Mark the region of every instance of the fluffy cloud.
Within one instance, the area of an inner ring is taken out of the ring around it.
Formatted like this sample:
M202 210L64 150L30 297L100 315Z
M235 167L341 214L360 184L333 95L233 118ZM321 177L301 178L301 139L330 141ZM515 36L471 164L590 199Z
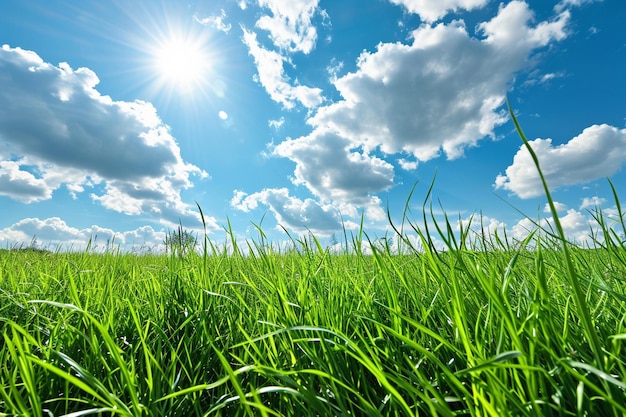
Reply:
M399 158L398 163L402 169L406 170L407 171L411 171L416 170L418 166L418 162L405 159L406 158Z
M99 80L94 72L86 68L73 69L64 62L57 66L44 62L36 53L4 45L0 50L0 186L0 194L27 203L49 199L55 190L64 185L75 197L89 187L100 185L104 192L94 189L91 198L109 209L128 214L150 213L174 224L180 215L192 218L194 209L181 200L180 191L193 186L192 176L207 177L207 173L195 166L184 162L177 144L151 104L143 101L126 102L113 100L95 90ZM169 219L163 217L166 213L175 215Z
M458 232L462 229L465 231L469 231L467 244L471 246L475 245L478 246L482 245L483 239L488 244L496 244L495 237L497 235L499 239L504 240L504 237L507 232L507 227L505 223L497 219L481 215L473 215L464 219L460 219L457 223L455 228ZM442 230L446 230L445 225L440 225Z
M125 250L147 250L159 252L164 250L165 231L155 231L151 226L145 226L134 230L122 232L116 232L110 229L97 226L80 229L69 226L65 221L57 217L43 219L35 218L26 218L6 228L0 230L0 246L4 247L25 246L32 244L35 239L38 245L51 250L83 250L91 240L92 249L99 250L111 248L111 246Z
M600 239L599 228L596 221L574 209L570 209L563 215L559 215L559 219L567 240L580 244L594 245L592 235ZM518 240L524 240L529 234L537 229L537 226L531 219L525 218L512 227L512 231L511 235ZM553 217L546 217L539 220L539 227L552 233L556 233L553 224Z
M587 197L582 200L580 207L581 210L586 209L592 208L593 209L597 208L603 205L607 201L605 198L601 198L597 196L592 197L588 198Z
M297 52L309 53L314 49L317 36L317 32L311 21L313 17L318 11L318 6L319 0L292 0L288 1L280 0L258 0L259 6L267 8L271 11L272 15L264 15L260 17L256 24L258 28L269 31L270 37L274 44L282 50L292 53Z
M44 179L38 178L30 172L21 169L20 163L15 161L0 161L0 195L10 196L25 203L29 203L52 198L52 189Z
M553 203L557 213L560 213L566 211L568 207L565 204L555 201ZM543 210L544 213L551 213L551 208L549 204L550 203L546 203Z
M439 0L435 1L429 0L390 0L391 3L403 6L408 12L418 14L423 21L430 22L436 21L444 16L449 12L455 12L462 9L465 10L470 10L483 7L488 3L488 0Z
M471 38L461 21L433 26L424 25L414 31L412 44L392 43L380 44L375 53L363 52L358 61L358 70L336 80L335 85L344 100L320 108L308 122L315 128L331 129L354 143L372 149L379 147L385 153L405 152L414 155L418 160L425 161L438 156L441 148L450 159L462 156L465 147L474 145L485 136L494 136L493 129L507 120L506 113L500 109L513 74L527 65L528 56L535 49L566 36L564 29L570 15L565 12L552 22L542 22L533 27L527 25L533 16L525 2L514 1L501 8L493 19L479 25L485 39Z
M256 209L260 205L267 206L275 217L279 225L298 232L305 232L310 231L317 235L328 235L342 229L341 217L337 209L329 204L321 204L310 198L302 200L290 195L286 188L279 189L266 189L249 195L241 191L235 191L231 204L232 207L245 212Z
M351 147L351 142L331 131L324 131L319 129L307 136L282 142L273 149L273 154L291 159L296 163L294 183L298 185L304 185L315 195L325 201L351 202L360 205L366 203L369 199L369 194L387 190L393 185L394 170L392 165L383 160Z
M589 182L601 178L610 176L618 172L626 161L626 129L619 129L609 125L603 124L585 128L583 132L566 143L556 146L552 146L552 139L536 139L529 142L537 156L541 168L549 186L554 189L559 187ZM498 175L495 181L495 187L511 191L521 198L530 198L542 195L543 191L539 176L530 155L525 147L521 146L513 160L513 164L508 167L505 175Z
M323 103L322 90L297 84L291 85L284 69L284 63L289 61L286 58L277 52L266 49L259 45L256 33L243 29L243 41L248 48L250 54L254 59L258 73L258 80L270 96L274 101L280 103L287 109L293 108L297 102L308 108L313 108Z
M525 239L532 233L544 236L550 234L543 243L550 241L555 233L553 216L542 217L538 221L528 218L524 218L518 221L511 227L498 219L482 215L473 215L453 222L452 226L457 233L462 229L469 232L466 243L471 247L480 246L484 238L488 245L492 244L499 245L498 240L503 243L513 245ZM581 246L593 246L602 241L603 237L600 227L591 214L568 208L562 204L557 204L557 210L559 214L559 219L567 240ZM615 208L603 210L608 228L617 227L621 231L621 225L615 221ZM437 241L435 248L445 248L440 236L435 233L434 237ZM439 225L441 230L446 231L446 224L440 220ZM429 224L429 228L433 231L435 230L434 224ZM529 246L533 246L536 242L531 241ZM541 232L536 230L541 227Z

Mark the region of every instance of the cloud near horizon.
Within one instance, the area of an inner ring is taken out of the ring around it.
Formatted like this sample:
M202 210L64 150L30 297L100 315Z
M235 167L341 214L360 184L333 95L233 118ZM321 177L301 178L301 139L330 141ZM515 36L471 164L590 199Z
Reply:
M100 250L118 248L125 250L133 250L143 252L161 252L165 250L164 242L167 232L154 230L151 226L144 226L130 231L118 232L95 225L82 229L78 229L70 226L62 219L58 217L45 218L47 219L31 218L25 218L9 227L0 230L0 246L8 248L33 245L37 247L52 250L83 250L90 244L92 250Z
M317 235L326 235L342 230L342 223L339 211L333 206L329 204L321 204L314 200L309 198L302 200L290 195L289 190L285 188L279 189L266 189L249 195L243 191L235 190L231 202L232 207L244 212L248 212L255 209L260 205L267 206L276 219L278 225L300 233L311 232Z
M564 213L559 214L559 220L567 239L577 244L584 245L594 245L594 238L601 242L603 238L600 228L595 220L588 215L582 213L574 209L563 209ZM524 218L514 225L509 233L513 238L520 241L528 237L529 234L539 228L536 223L528 218ZM552 216L542 218L539 222L539 227L554 234L554 220Z
M583 132L566 143L554 146L551 139L536 139L529 142L537 156L543 173L549 187L553 190L562 187L585 183L605 177L609 177L619 171L626 162L626 129L620 129L606 124L589 126ZM497 175L494 188L508 190L523 199L541 196L544 192L537 170L526 147L522 144L513 159L513 163L506 169L505 175Z
M92 200L111 210L129 215L148 214L167 224L176 224L180 217L198 224L198 217L194 208L182 201L180 191L194 186L192 178L205 178L209 175L203 170L183 160L177 143L151 103L138 100L132 102L116 101L95 89L100 79L88 68L73 69L65 62L56 66L45 62L35 52L3 45L0 53L0 194L25 203L33 203L49 199L63 185L74 199L88 191Z

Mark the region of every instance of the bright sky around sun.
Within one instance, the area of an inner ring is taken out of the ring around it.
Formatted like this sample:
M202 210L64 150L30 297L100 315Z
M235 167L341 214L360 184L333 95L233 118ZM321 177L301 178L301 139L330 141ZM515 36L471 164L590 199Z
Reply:
M539 159L569 238L587 241L595 208L615 217L617 210L607 177L626 200L626 3L622 0L491 1L487 0L206 0L202 1L126 0L2 0L0 8L0 248L32 243L51 248L83 249L90 238L97 249L112 243L123 250L162 251L165 233L181 224L187 229L201 231L199 204L210 239L223 243L229 222L237 239L258 238L258 224L274 243L311 233L328 243L356 230L361 222L371 239L390 234L388 215L399 223L413 185L408 218L421 225L423 200L435 180L427 207L429 222L442 220L444 211L454 224L474 218L476 230L501 231L521 240L533 226L529 218L549 222L545 196L528 152L523 149L506 110L507 96Z

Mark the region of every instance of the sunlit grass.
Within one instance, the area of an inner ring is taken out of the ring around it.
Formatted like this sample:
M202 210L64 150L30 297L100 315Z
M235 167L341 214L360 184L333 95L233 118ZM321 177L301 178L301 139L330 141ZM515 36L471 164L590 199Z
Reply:
M559 230L539 232L518 243L501 236L475 235L467 225L456 231L450 221L429 230L427 214L419 223L405 215L401 224L391 223L396 244L370 242L362 231L348 238L343 253L326 250L317 239L292 240L292 248L276 249L263 236L248 242L230 241L227 249L204 238L201 251L158 256L117 253L52 253L24 250L0 251L0 416L96 415L195 416L213 415L356 416L462 415L479 416L587 416L626 415L626 249L620 238L624 224L617 192L618 230L601 212L593 213L601 231L593 248L575 247ZM431 245L435 237L447 245L444 252Z

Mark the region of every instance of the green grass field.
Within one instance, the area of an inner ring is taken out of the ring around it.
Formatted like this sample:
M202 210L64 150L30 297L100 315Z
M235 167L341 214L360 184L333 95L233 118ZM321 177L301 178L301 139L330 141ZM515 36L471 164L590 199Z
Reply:
M0 252L0 415L158 415L179 416L224 415L365 415L372 416L444 415L536 415L626 415L626 285L626 248L615 238L594 249L569 248L567 254L575 275L569 277L565 255L556 237L535 237L515 245L475 240L482 250L471 250L469 232L463 240L449 240L447 251L393 253L388 246L378 246L370 256L355 252L361 243L356 236L349 251L334 254L304 242L283 254L257 241L250 256L213 251L206 254L143 256L118 253L53 253L25 250ZM578 301L571 279L576 279L584 297ZM429 235L418 229L425 242Z
M371 255L360 250L369 241L366 234L347 236L344 253L335 253L323 248L316 239L294 241L291 248L278 250L261 238L257 241L229 243L229 251L204 239L200 253L140 256L112 251L100 254L16 250L0 252L0 416L71 416L94 415L151 416L255 415L274 416L609 416L626 414L626 248L620 237L626 232L618 198L614 196L620 218L610 220L600 212L594 213L602 234L594 247L581 248L568 243L556 220L553 231L543 231L515 244L503 236L479 236L466 229L455 231L449 221L436 231L427 228L426 218L392 225L400 252L386 244L373 245ZM436 250L429 245L434 236L446 243L446 251ZM425 250L413 249L409 235L419 238Z

